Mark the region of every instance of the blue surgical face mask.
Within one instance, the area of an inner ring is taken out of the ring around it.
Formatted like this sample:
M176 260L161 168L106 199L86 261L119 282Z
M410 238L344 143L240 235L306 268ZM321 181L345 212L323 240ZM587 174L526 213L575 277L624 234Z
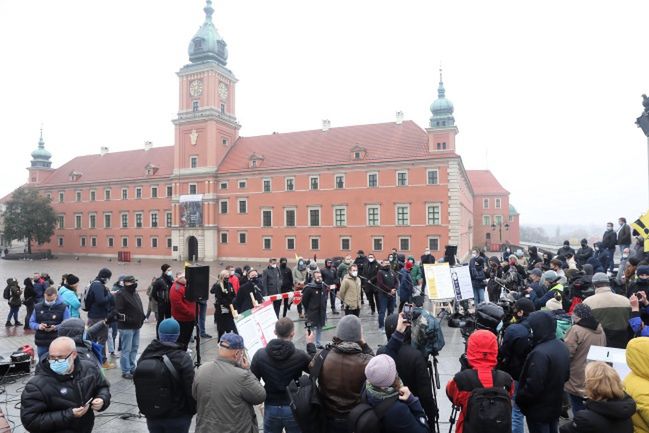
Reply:
M55 373L61 375L66 375L70 370L72 361L71 357L66 359L58 360L50 360L49 363L50 369Z
M54 305L57 302L55 301L48 301L46 300L44 301L45 305L50 306Z

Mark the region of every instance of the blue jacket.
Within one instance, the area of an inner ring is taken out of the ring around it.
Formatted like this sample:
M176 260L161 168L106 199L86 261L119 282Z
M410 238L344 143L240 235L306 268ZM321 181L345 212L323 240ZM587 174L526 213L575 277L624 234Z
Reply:
M35 293L36 293L35 298L35 303L37 303L41 302L44 298L44 294L45 290L49 287L48 283L42 279L41 278L40 282L34 282L33 285Z
M628 321L630 326L633 330L634 336L649 337L649 326L645 326L642 321L640 312L631 312L631 316ZM643 309L644 311L649 312L647 309Z
M106 319L114 304L113 298L111 293L105 286L105 282L97 278L91 284L86 299L85 305L88 312L88 318L97 320L100 319Z
M398 290L400 302L410 302L412 297L413 289L413 281L411 277L410 273L404 266L399 272L400 278L400 282Z
M65 286L61 286L58 291L59 297L68 307L70 312L70 316L74 318L80 318L79 308L81 304L79 299L76 293L72 290Z
M38 322L36 318L37 314L37 309L35 308L30 317L29 321L29 325L32 330L37 331L39 327L40 323L41 322ZM64 312L63 315L63 319L58 323L60 323L70 318L70 313L69 308L66 307ZM55 305L61 304L63 303L60 298L57 298Z
M499 352L498 361L499 361L498 368L510 374L513 379L518 381L527 356L531 349L530 331L527 322L527 317L523 317L521 321L511 325L506 328Z

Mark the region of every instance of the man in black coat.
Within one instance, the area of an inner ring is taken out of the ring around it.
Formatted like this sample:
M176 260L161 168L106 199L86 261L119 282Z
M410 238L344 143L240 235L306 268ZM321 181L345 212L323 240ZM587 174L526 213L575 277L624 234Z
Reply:
M365 255L364 251L359 249L357 253L357 257L354 261L354 263L357 267L358 271L358 275L364 275L365 269L368 263L368 259ZM361 290L361 304L364 304L364 292L365 291Z
M583 267L594 254L594 250L589 246L587 239L582 239L580 245L581 243L581 248L579 248L575 254L575 258L578 264Z
M607 253L607 257L606 259L607 263L605 271L613 271L614 261L614 255L617 243L617 235L613 228L613 223L609 222L607 225L606 231L603 235L602 241L600 247L602 251Z
M527 357L521 373L517 393L515 400L521 411L527 419L528 428L530 433L558 432L558 423L562 410L564 384L568 381L570 374L570 354L564 343L556 338L556 319L554 315L545 311L538 311L531 314L528 319L528 324L531 330L533 348Z
M569 240L565 240L562 247L558 249L557 254L557 256L562 256L560 257L566 258L567 255L570 254L573 256L575 255L575 249L571 248Z
M321 348L321 339L322 329L326 322L326 312L328 288L324 282L320 271L313 272L313 281L306 285L302 293L302 304L305 310L306 320L308 325L315 330L315 341L317 346Z
M263 272L261 278L262 295L264 296L280 294L282 283L281 277L282 278L280 270L277 267L277 262L275 258L271 258L267 267ZM282 303L281 299L276 301L273 301L273 306L277 317L279 318L279 314Z
M325 261L325 267L321 269L321 273L323 282L328 288L330 304L332 314L336 315L340 314L336 307L336 300L337 288L340 282L337 275L337 270L333 263L331 259L327 258Z
M263 302L262 288L259 280L258 273L255 269L251 269L248 274L248 281L240 287L232 303L239 314L252 309L254 307L251 295L254 297L256 302L259 303Z
M140 297L136 290L137 288L137 280L132 276L125 276L123 280L125 286L115 296L115 310L117 314L117 326L119 330L122 353L120 359L120 364L122 372L122 377L126 379L132 379L136 364L136 358L139 347L140 331L144 321L145 315Z
M313 332L306 336L308 354L301 350L296 349L292 341L295 334L294 323L288 318L280 318L275 325L275 334L277 338L270 341L265 348L256 352L250 364L250 371L259 379L263 379L266 393L264 416L264 432L279 431L285 428L287 432L300 431L289 407L290 402L286 389L290 382L299 378L303 373L309 371L309 364L316 351L314 344L315 336ZM283 419L283 426L276 425L279 419ZM273 418L273 426L277 429L272 429L270 423L271 418Z
M411 329L405 322L399 320L399 314L392 314L386 318L385 329L388 345L380 347L377 351L377 355L382 354L388 354L394 359L398 374L404 384L419 400L426 414L431 431L435 432L434 425L438 415L438 408L432 392L432 384L426 360L420 351L411 345Z
M104 411L110 403L109 385L96 362L83 360L77 356L75 342L68 337L57 337L49 347L49 355L40 360L40 367L26 385L21 396L21 421L25 429L32 433L91 433L94 425L94 411Z
M163 264L161 267L162 273L160 277L153 283L152 296L157 303L158 307L158 315L157 317L158 321L156 325L156 336L157 334L157 330L159 325L164 319L171 318L171 306L169 296L169 291L174 281L173 272L169 264Z
M293 291L293 273L291 269L287 266L287 259L283 257L279 259L280 261L279 269L281 278L281 293L287 293ZM287 312L290 310L291 301L287 298L283 300L283 312L282 317L286 317Z
M371 314L374 315L377 307L378 307L377 276L380 266L373 254L368 254L368 261L364 268L364 271L362 275L362 288L367 296L371 311Z
M632 235L630 226L627 223L625 217L620 217L618 221L620 227L617 233L617 243L619 246L620 254L622 254L625 248L630 248L632 240Z

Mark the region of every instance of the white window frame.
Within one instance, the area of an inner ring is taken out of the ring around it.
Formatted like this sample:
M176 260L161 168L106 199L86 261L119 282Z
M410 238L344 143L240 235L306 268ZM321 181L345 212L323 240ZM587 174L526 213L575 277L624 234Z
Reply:
M296 237L294 236L289 236L285 237L285 246L287 250L291 251L295 251L297 246L296 243ZM293 248L289 248L289 240L292 240L293 242Z
M295 191L296 189L296 181L295 177L285 177L284 179L285 191L290 192ZM288 184L289 180L292 181L292 189L290 189L288 188Z
M228 244L229 242L229 234L227 231L223 231L219 233L219 243L222 244ZM224 240L224 238L225 239L225 243ZM225 238L224 237L225 234Z
M60 237L57 237L57 243L58 247L63 247L64 245L64 238L62 236L58 236Z
M237 240L239 244L247 244L247 232L245 231L241 231L237 233ZM241 242L241 235L244 235L244 242Z
M489 198L483 198L483 209L489 209Z
M222 190L227 190L229 185L227 181L222 181L220 182L219 183L219 189Z
M128 188L122 188L121 191L121 199L123 200L127 200L128 198Z
M502 207L502 199L500 198L495 198L495 206L494 204L495 209L501 209Z
M157 185L150 187L150 197L155 199L159 198L159 189ZM154 196L154 192L155 190L155 194Z
M339 174L334 174L334 189L345 189L346 185L346 178L345 174L341 173L337 173ZM340 188L338 185L337 179L338 177L342 177L342 185Z
M78 239L80 239L80 247L84 248L87 247L87 241L86 236L82 236Z
M112 236L108 236L106 239L106 244L107 248L114 248L115 244L114 241L114 237Z
M284 227L297 227L297 208L295 207L288 207L284 208ZM294 215L294 225L290 226L286 223L288 222L287 213L289 211L293 211Z
M237 181L237 185L238 189L246 189L247 187L247 180L245 179L241 179Z
M104 191L104 201L110 201L112 198L112 192L111 188L105 188Z
M159 241L158 237L154 236L150 238L150 242L151 248L158 248L159 246ZM154 244L155 242L155 246Z
M346 227L348 224L348 217L347 206L334 206L333 209L333 223L334 227ZM344 220L342 224L338 224L336 212L339 210L343 210L344 212Z
M425 217L426 225L441 225L442 223L442 211L441 213L442 208L441 203L427 203L425 209L425 213L426 211ZM438 207L438 212L437 212L439 216L437 222L432 222L429 218L429 214L430 214L429 210L434 207Z
M94 212L88 214L88 228L91 229L96 229L97 227L97 216L96 212ZM94 227L92 223L92 218L94 217Z
M189 158L189 168L193 169L198 168L198 156L196 155L191 155Z
M439 176L439 169L427 169L426 172L426 181L427 185L439 185L440 181ZM431 173L434 172L436 173L436 183L430 183L429 180L430 173Z
M483 215L482 218L482 225L485 226L490 226L491 224L491 216L489 215Z
M173 185L165 185L165 193L166 197L172 197L173 195ZM168 193L171 192L171 194Z
M220 200L219 201L219 214L228 214L229 212L229 200L227 199L222 199ZM224 212L222 207L224 202L225 204L225 212Z
M395 174L395 185L398 187L404 187L408 186L409 182L409 178L408 171L406 170L397 170ZM405 183L404 185L400 185L399 182L399 174L405 174Z
M135 190L135 198L138 199L142 199L143 197L143 191L142 187L136 187Z
M272 191L272 179L270 178L262 178L262 192L265 193L271 193ZM265 189L265 185L267 181L269 186L269 188L267 192Z
M192 195L194 194L198 194L198 184L196 183L189 183L188 186L188 194ZM194 189L194 192L192 192L192 189Z
M158 211L151 211L150 214L150 227L152 228L156 228L160 227L160 220ZM155 217L155 226L154 223L154 215Z
M128 236L122 236L120 240L121 249L122 248L128 248Z
M501 225L504 223L503 216L501 215L494 215L493 218L493 224L497 225L495 226Z
M134 215L134 227L137 228L144 228L144 224L143 213L141 212L135 212ZM138 215L141 221L139 227L138 224Z
M366 225L369 227L377 227L381 225L381 205L366 205L365 217L366 221ZM377 209L377 213L378 217L377 224L370 224L369 211L371 209L375 209L373 208Z
M395 207L395 226L409 226L411 225L410 220L410 205L408 204L396 204ZM406 208L407 210L407 220L405 224L399 222L399 209L402 208Z
M135 247L138 248L143 248L143 237L141 236L136 236L135 239Z
M440 237L438 236L428 236L427 239L427 247L429 247L431 251L440 251L439 247L440 245ZM431 246L431 240L436 240L437 242L437 249L433 249Z
M240 214L248 214L248 200L245 198L239 198L237 201L237 213ZM241 207L240 203L242 202L245 202L245 212L241 212Z
M372 247L372 251L383 251L384 247L384 237L382 236L373 236L371 239L372 242L371 247ZM381 248L379 249L375 249L375 242L376 240L380 240L381 244Z
M260 209L260 227L263 228L272 228L273 226L273 209L271 208L266 207ZM270 212L270 225L266 226L265 224L264 226L264 212Z
M320 241L320 236L310 236L309 239L309 246L311 251L319 251L321 246ZM313 248L313 242L316 241L317 243L317 248Z
M119 227L122 228L128 228L129 226L129 213L127 212L121 212L120 215L120 222ZM124 215L126 215L126 225L123 224L124 219Z
M412 244L411 243L411 237L409 236L400 236L399 235L398 240L399 251L407 251L405 252L411 251ZM402 243L402 241L407 241L408 243L408 248L403 248Z
M97 237L95 236L91 236L90 239L90 247L92 248L96 248L97 246Z
M59 201L59 203L63 203L64 201L65 192L63 191L59 191L58 197Z
M74 218L74 228L77 229L82 229L83 227L82 223L83 215L82 213L75 213Z
M165 211L165 226L168 227L172 227L173 223L173 216L172 212L168 211ZM168 217L171 216L171 218Z
M61 230L65 229L65 216L64 214L60 214L58 215L57 216L57 229Z
M313 176L309 176L309 190L313 191L317 190L321 190L320 189L319 175L315 175ZM312 180L315 179L316 179L317 183L317 188L313 188L312 185L313 187Z
M89 201L93 202L96 201L96 191L97 190L93 189L89 191Z
M378 188L379 186L379 172L377 171L372 171L367 173L367 187L370 188ZM370 175L375 175L376 177L376 185L374 186L370 186Z
M166 240L167 248L172 248L173 246L172 238L171 237L167 237Z
M268 236L264 236L261 238L262 244L262 250L263 250L267 251L272 250L272 237ZM265 246L267 239L269 242L269 248L266 248Z
M349 236L341 236L340 239L340 250L343 251L351 251L352 247L351 241L351 237ZM348 248L344 248L343 243L345 240L348 241Z
M75 202L82 202L82 191L80 190L76 190L75 193Z
M322 227L322 216L321 207L319 206L308 206L307 209L307 219L308 227ZM311 220L311 211L313 210L318 210L318 225L312 225Z

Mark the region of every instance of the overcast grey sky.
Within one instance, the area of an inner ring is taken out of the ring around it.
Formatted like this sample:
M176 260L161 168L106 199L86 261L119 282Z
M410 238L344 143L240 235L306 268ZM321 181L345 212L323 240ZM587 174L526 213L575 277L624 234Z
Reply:
M244 136L318 128L325 117L338 126L392 121L398 109L424 128L430 116L429 107L436 97L439 63L443 64L447 96L454 102L456 122L460 131L457 144L467 169L490 168L509 192L523 223L600 223L625 215L630 220L647 210L647 144L633 120L642 112L640 93L649 93L648 23L649 1L527 1L247 0L214 0L214 22L229 47L229 67L240 80L237 87L237 113ZM97 153L102 145L113 151L139 148L146 139L159 146L173 144L173 119L177 111L178 87L175 72L188 62L187 45L203 20L203 0L116 0L103 2L84 0L0 0L0 144L3 150L1 196L25 182L31 151L36 147L41 121L55 167L80 154Z

